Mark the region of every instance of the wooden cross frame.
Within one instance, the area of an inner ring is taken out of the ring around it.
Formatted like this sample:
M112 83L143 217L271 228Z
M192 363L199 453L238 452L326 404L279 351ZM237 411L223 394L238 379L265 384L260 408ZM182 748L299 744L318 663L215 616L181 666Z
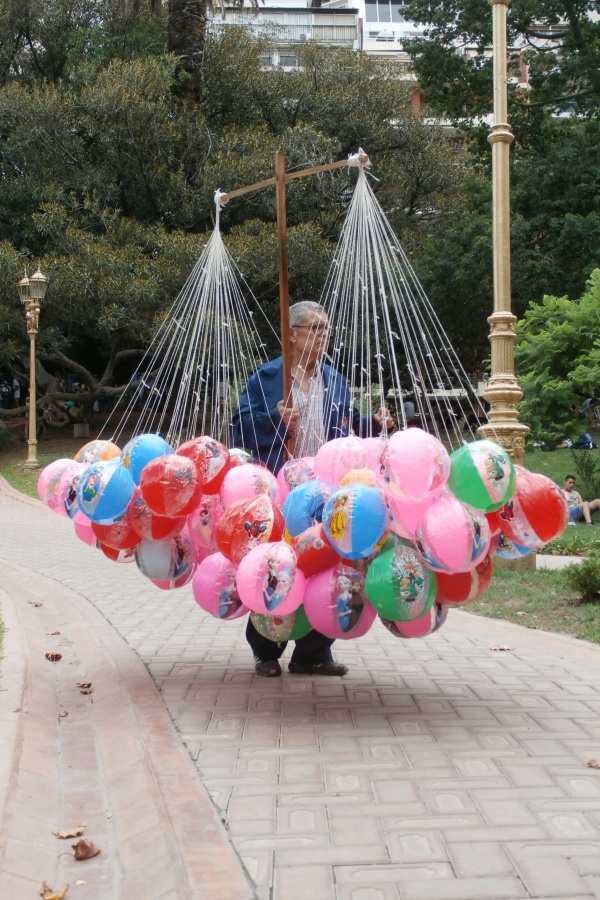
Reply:
M226 203L229 199L272 186L276 186L277 230L279 273L280 323L283 369L283 393L286 403L291 391L291 354L289 324L289 277L287 235L286 199L285 186L287 181L341 168L348 165L348 159L328 164L323 164L285 173L285 153L280 150L276 152L275 166L276 176L271 178L243 187L221 195L221 204ZM363 165L370 159L366 154L359 152L359 162Z

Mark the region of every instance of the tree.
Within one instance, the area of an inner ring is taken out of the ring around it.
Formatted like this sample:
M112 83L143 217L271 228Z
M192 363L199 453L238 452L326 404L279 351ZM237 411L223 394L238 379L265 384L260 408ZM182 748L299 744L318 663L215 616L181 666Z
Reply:
M516 369L524 396L520 408L521 418L529 424L536 439L552 441L584 429L573 413L572 406L591 396L600 384L600 269L596 269L588 281L587 290L580 298L573 300L566 297L545 296L540 304L532 304L517 327L518 340L515 352Z

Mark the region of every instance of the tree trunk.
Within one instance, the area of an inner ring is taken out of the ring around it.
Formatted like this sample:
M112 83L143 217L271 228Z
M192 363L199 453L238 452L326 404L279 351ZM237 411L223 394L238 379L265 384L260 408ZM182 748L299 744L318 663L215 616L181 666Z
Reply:
M180 61L182 72L185 76L180 89L182 96L196 103L200 101L202 94L201 69L206 27L207 5L206 0L169 0L168 49L178 57Z

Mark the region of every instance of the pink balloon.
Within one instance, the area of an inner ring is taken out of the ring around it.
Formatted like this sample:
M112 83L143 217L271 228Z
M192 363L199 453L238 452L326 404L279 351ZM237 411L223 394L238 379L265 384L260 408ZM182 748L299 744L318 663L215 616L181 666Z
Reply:
M73 463L73 459L64 458L53 461L43 468L39 476L37 485L38 495L41 501L53 509L57 506L56 493L57 487L61 476L66 469Z
M362 438L362 442L367 454L366 463L366 467L370 468L378 477L381 466L381 457L388 443L388 438L376 437Z
M280 503L285 501L291 490L299 484L315 478L314 461L314 457L303 457L301 458L288 460L279 471L276 477L279 488Z
M284 541L257 546L248 552L239 565L237 575L237 585L241 600L255 613L284 615L292 612L300 606L303 601L305 586L305 575L297 568L295 551Z
M365 468L367 464L367 451L362 440L356 436L352 435L348 437L334 439L323 444L316 454L314 465L316 476L335 487L339 486L340 478L351 470Z
M262 466L249 464L233 467L226 474L221 486L220 495L224 508L236 501L266 494L272 502L279 503L279 487L275 476L267 469Z
M407 639L425 637L437 631L445 622L447 618L449 608L448 604L434 603L430 610L423 615L415 619L408 621L399 621L393 622L382 618L381 620L387 629L395 636Z
M352 639L362 636L370 629L376 617L376 611L369 602L365 593L365 576L351 566L340 563L315 575L309 579L305 593L304 606L309 621L316 630L330 638Z
M52 509L59 515L74 519L79 511L79 507L77 499L77 489L81 475L89 467L84 463L72 461L71 466L65 469L58 483L56 491L57 505ZM85 517L87 522L90 520Z
M218 494L203 495L197 508L188 516L187 524L196 548L212 551L216 550L216 527L224 509L222 501Z
M440 495L448 479L450 471L450 459L447 451L438 439L417 427L393 433L382 455L382 474L386 482L389 493L407 502L419 502L431 497L436 497Z
M481 562L488 553L490 544L490 529L485 515L466 506L448 492L432 503L416 530L415 543L429 566L436 571L455 572L469 571Z
M78 539L87 545L95 548L100 545L92 528L92 522L77 508L73 521L75 533ZM82 470L88 467L84 464L77 464L82 466Z
M237 587L237 571L236 566L220 553L216 552L199 563L194 574L192 582L192 588L195 600L202 609L218 619L227 620L237 619L249 613L248 607L244 606L239 595Z
M411 502L405 501L391 493L387 493L388 507L389 505L391 520L390 527L393 532L399 536L413 540L418 526L431 506L435 499L430 497L420 502Z

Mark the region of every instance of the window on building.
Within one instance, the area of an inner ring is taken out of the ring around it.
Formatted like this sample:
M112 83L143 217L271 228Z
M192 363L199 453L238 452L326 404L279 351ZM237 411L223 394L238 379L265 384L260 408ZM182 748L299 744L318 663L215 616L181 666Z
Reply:
M298 67L298 61L296 55L286 50L279 50L279 62L282 67Z

